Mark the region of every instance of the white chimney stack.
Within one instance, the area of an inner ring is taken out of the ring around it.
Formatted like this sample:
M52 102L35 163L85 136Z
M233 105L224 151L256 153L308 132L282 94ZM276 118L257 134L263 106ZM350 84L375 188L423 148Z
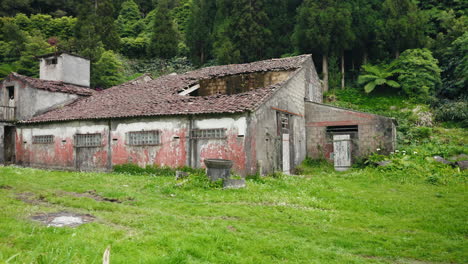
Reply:
M90 86L90 62L88 59L75 55L63 52L55 53L43 55L38 57L40 60L40 79L47 80L60 81L71 84L88 87Z

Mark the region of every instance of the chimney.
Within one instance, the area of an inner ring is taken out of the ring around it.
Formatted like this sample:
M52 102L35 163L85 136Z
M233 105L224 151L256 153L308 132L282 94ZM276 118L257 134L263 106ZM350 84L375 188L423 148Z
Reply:
M43 55L38 57L40 61L40 79L47 80L60 81L71 84L88 87L90 86L90 61L87 59L80 56L68 53L62 52L58 52L60 53L55 53Z

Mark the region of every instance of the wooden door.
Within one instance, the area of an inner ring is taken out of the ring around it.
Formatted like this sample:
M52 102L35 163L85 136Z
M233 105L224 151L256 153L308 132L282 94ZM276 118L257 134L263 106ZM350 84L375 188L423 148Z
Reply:
M344 171L350 168L351 166L351 138L349 134L344 134L340 135L334 135L333 138L333 144L334 162L335 170L340 171Z

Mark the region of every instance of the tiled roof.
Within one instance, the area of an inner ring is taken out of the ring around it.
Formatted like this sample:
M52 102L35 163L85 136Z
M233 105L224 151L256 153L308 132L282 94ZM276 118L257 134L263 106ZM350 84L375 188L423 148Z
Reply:
M85 96L90 96L96 92L95 90L85 87L66 83L59 81L52 81L39 79L26 76L14 72L6 77L6 81L20 80L26 83L35 88L44 90L52 92L56 92L74 94Z
M231 95L193 96L188 95L184 96L177 94L182 90L196 84L201 80L244 73L291 70L295 70L301 67L303 63L311 55L304 55L295 57L280 59L274 59L244 64L239 64L209 67L177 75L168 75L143 83L134 83L128 82L122 85L113 87L77 101L59 109L55 109L26 121L23 123L30 123L56 121L102 119L147 116L198 114L221 113L237 113L254 110L266 100L282 83L276 84L242 93Z

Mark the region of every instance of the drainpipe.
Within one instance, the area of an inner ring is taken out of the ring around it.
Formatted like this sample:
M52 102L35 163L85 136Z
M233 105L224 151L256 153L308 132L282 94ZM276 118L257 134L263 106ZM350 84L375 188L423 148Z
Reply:
M191 136L193 125L193 115L189 115L189 121L188 138L188 162L187 162L189 167L192 167L192 159L193 153L192 155L193 149L193 145L192 147L193 141L193 140Z
M111 125L111 120L108 120L108 152L107 150L108 168L110 172L112 169L112 146Z

